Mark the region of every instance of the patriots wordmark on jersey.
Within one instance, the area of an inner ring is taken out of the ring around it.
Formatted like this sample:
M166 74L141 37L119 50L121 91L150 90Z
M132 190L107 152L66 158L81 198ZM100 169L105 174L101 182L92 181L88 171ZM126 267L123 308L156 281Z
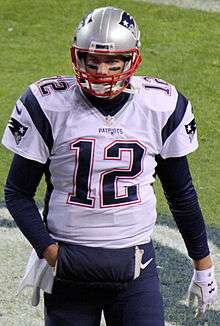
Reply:
M156 166L155 156L160 155L164 158L184 156L197 148L196 126L190 102L171 85L156 78L144 77L131 77L131 85L136 91L119 111L113 115L105 116L96 108L92 105L77 85L74 77L53 77L49 79L44 79L32 84L17 102L3 137L3 144L14 152L26 158L43 163L49 162L49 166L53 188L50 196L47 223L50 234L56 239L89 246L111 248L121 248L149 242L156 218L156 201L152 185Z

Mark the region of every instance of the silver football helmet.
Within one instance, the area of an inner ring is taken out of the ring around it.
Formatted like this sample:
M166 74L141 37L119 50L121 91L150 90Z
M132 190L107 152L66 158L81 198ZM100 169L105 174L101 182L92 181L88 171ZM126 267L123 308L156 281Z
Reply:
M128 13L120 9L109 7L105 7L101 8L98 8L88 14L80 23L76 31L71 49L71 53L73 68L75 72L77 80L81 88L91 94L100 97L111 97L125 90L129 82L129 78L133 75L142 59L139 49L140 47L140 32L134 18ZM85 58L88 53L97 54L122 56L125 61L123 72L115 74L112 76L88 73L86 67Z

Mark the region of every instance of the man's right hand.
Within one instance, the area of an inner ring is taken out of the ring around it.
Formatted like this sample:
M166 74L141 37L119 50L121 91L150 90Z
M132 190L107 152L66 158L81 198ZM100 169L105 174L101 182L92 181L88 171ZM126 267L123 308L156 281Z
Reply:
M56 244L52 244L50 245L49 245L43 253L43 255L46 260L50 266L55 267L56 261L57 261L59 246Z

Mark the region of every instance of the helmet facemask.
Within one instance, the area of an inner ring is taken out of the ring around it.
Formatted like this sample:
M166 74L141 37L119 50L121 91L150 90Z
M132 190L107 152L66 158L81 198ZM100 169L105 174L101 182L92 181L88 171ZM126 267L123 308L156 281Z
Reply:
M120 93L128 86L130 78L134 73L138 66L141 61L141 57L140 53L138 49L134 49L127 51L120 52L118 51L94 51L92 52L86 49L80 49L75 46L71 48L71 53L73 68L75 72L76 77L79 84L83 90L95 96L100 97L111 97L116 95ZM113 56L121 56L124 60L124 67L122 72L111 75L106 75L95 73L93 74L88 72L86 66L85 59L88 54L106 55Z

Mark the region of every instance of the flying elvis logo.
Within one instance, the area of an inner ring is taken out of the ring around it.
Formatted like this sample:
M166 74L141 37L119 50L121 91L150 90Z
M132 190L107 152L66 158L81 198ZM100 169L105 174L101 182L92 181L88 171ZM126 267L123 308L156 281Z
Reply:
M190 141L191 142L192 142L194 134L195 134L196 128L196 123L194 118L189 124L185 125L185 129L187 134L188 134Z
M20 123L20 122L15 119L11 117L9 121L8 126L13 135L15 139L16 144L18 145L20 142L23 136L25 135L28 128Z
M79 30L83 27L89 23L93 22L92 21L92 14L91 13L89 14L85 17L83 18L78 27L78 31Z
M128 14L127 12L123 12L122 14L121 21L118 23L120 24L124 27L129 28L127 29L131 30L131 31L134 35L134 31L135 23L133 17Z

